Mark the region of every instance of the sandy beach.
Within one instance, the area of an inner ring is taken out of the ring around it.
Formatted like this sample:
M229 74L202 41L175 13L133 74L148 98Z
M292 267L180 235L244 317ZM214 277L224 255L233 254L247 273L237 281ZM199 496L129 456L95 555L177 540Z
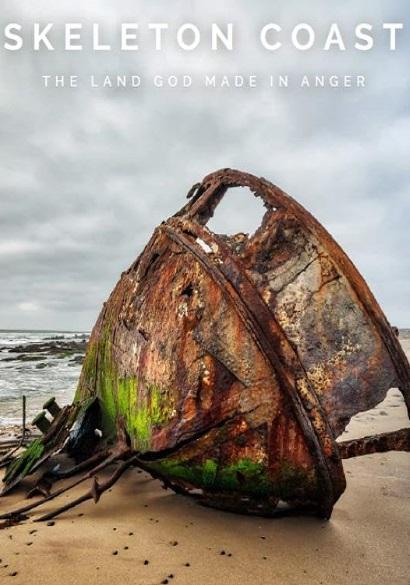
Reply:
M410 585L410 0L221 1L119 0L0 0L0 523L0 585Z
M52 583L102 585L113 583L151 585L170 583L188 585L287 584L291 585L320 584L408 585L410 562L409 550L410 524L410 454L393 452L344 461L348 487L337 504L330 522L303 516L275 519L241 516L201 507L191 499L163 490L159 482L137 470L130 470L110 492L104 495L98 505L88 502L64 514L51 525L29 521L0 531L0 576L15 583L48 585ZM383 403L373 410L358 415L351 422L343 439L409 426L404 403L399 391L392 389ZM0 501L0 510L14 508L23 496L18 491ZM61 498L73 498L85 492L84 484ZM408 356L410 352L410 340L403 340ZM53 509L52 502L42 510Z

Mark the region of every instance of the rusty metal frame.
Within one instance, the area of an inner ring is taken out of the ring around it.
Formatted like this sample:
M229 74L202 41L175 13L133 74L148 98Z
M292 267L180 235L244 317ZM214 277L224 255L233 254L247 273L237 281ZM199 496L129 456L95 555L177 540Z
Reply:
M287 214L291 214L301 222L307 230L314 234L331 256L342 274L346 277L355 293L357 301L365 310L375 325L396 368L400 390L404 396L409 416L410 416L410 367L403 350L398 340L380 307L365 281L344 251L322 225L301 205L278 187L263 178L258 178L250 174L231 169L222 169L205 177L201 184L197 184L194 191L188 194L191 200L177 216L184 215L195 220L204 225L213 214L218 204L228 189L234 187L248 187L257 197L261 197L266 204L274 208L281 208L286 209Z
M313 216L291 197L265 179L231 169L224 169L208 175L200 184L195 184L188 194L189 203L160 229L165 230L171 239L194 254L200 262L225 291L233 298L235 306L280 380L282 388L286 390L306 439L315 455L327 496L323 507L331 511L332 504L344 490L345 481L340 459L381 451L394 450L410 450L410 428L337 444L315 393L304 371L303 366L286 335L240 266L240 261L218 236L203 227L211 217L227 190L233 187L248 187L256 197L261 197L268 208L284 209L288 215L292 215L311 233L316 237L332 258L339 270L346 278L355 294L356 302L361 305L375 326L391 358L396 370L399 389L403 395L410 416L410 366L398 339L365 281L346 254L327 231ZM217 262L209 257L194 240L198 237L210 246ZM296 384L297 377L303 380L303 384Z
M253 285L244 275L228 248L212 234L192 222L177 221L174 228L168 225L161 228L172 240L193 254L218 285L230 296L238 313L280 381L281 386L286 392L292 404L297 419L303 431L306 441L314 455L321 479L322 512L325 517L329 517L334 504L345 488L345 478L338 454L338 448L316 395L310 385L299 359L285 335ZM218 245L218 256L223 263L212 262L200 246L183 233L199 237L214 249ZM297 378L304 380L306 391L299 392L296 382Z

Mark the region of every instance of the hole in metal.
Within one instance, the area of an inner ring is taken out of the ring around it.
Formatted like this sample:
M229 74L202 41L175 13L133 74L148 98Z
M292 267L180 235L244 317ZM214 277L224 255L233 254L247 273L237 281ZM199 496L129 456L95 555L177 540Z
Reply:
M242 233L250 236L259 228L261 224L266 211L263 200L259 197L256 197L252 191L248 187L230 188L217 207L214 216L208 221L207 226L213 233L231 235Z

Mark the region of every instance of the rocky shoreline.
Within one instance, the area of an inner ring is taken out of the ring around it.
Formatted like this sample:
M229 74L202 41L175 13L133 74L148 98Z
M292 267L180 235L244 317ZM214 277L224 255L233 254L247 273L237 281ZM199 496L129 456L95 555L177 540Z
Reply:
M8 356L0 358L0 362L38 362L35 367L38 369L54 366L55 361L49 361L49 357L58 360L69 358L69 365L81 365L83 361L88 340L88 337L84 335L78 335L73 338L67 339L62 336L57 336L46 338L39 342L17 345L13 347L4 346L0 346L0 352L6 352Z

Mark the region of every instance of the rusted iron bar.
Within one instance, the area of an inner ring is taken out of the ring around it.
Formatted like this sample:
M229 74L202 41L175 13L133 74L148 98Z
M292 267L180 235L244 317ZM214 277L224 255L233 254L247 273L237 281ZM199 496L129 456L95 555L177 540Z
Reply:
M96 504L98 502L102 494L114 485L128 468L134 465L136 459L136 455L126 460L121 462L111 476L106 480L100 483L94 475L92 485L88 492L68 503L51 512L46 514L35 520L35 522L40 522L47 521L73 508L90 499L93 499Z
M50 501L72 489L106 468L110 465L121 459L129 453L129 449L127 448L120 449L116 448L113 452L107 452L107 457L100 463L84 475L68 485L57 490L41 500L21 507L12 511L0 515L0 519L5 519L20 515L32 510Z
M11 449L3 455L0 459L0 469L7 465L11 461L13 456L20 448L26 444L26 435L27 431L26 426L26 397L24 394L22 397L22 423L21 434L20 438L13 441L8 442L8 445ZM0 443L0 450L3 445L7 444L7 442L3 443Z
M383 433L381 434L345 441L339 443L340 458L344 459L366 455L376 453L380 453L390 451L410 451L410 428L406 428L396 431Z

